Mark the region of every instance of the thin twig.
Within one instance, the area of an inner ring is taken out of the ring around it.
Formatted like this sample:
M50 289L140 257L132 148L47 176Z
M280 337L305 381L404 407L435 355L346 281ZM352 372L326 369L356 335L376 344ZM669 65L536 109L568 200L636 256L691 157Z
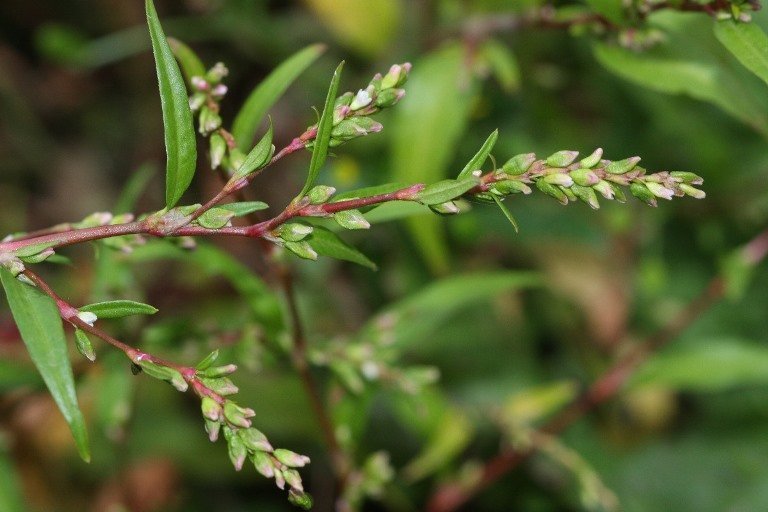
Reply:
M638 345L602 374L587 390L582 396L563 409L543 426L539 430L549 436L559 434L576 421L617 394L638 367L660 348L673 341L724 296L725 284L723 277L715 276L708 284L705 289L674 318L662 328ZM484 464L481 476L476 483L468 487L455 484L448 484L438 488L429 500L426 510L430 512L451 512L456 510L523 462L536 450L535 445L526 450L507 448ZM765 230L746 244L742 252L749 263L756 265L768 255L768 230Z

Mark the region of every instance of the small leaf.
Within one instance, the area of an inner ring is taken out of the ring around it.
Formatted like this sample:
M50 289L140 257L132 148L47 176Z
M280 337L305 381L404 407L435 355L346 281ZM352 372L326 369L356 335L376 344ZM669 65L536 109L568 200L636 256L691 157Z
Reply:
M346 229L354 230L355 229L366 229L370 228L370 224L358 210L349 210L345 211L340 211L333 214L333 218L339 225Z
M236 217L247 215L251 213L269 208L268 204L261 201L252 201L248 202L240 202L223 204L218 206L218 208L229 210Z
M150 305L129 300L115 300L90 304L79 308L79 312L90 312L95 314L99 319L110 318L120 318L132 315L142 314L151 315L157 312L157 308Z
M341 73L344 64L343 60L336 69L331 81L325 103L324 108L317 126L317 134L314 143L308 176L304 186L297 197L303 197L313 185L327 156L333 124L333 114L335 99L338 92Z
M480 149L470 160L460 172L457 178L460 179L469 176L474 171L480 168L488 157L496 142L498 137L498 130L494 130L489 136L483 144Z
M416 195L418 202L426 205L431 205L443 203L455 199L459 197L479 184L480 180L474 176L457 180L443 180L427 186L420 192Z
M81 355L82 355L92 362L95 361L96 357L92 344L86 333L80 329L75 329L76 342L76 346Z
M237 143L237 147L243 150L249 146L263 117L290 85L308 66L314 62L325 49L325 45L316 44L307 47L294 54L272 71L251 93L234 120L232 133Z
M4 269L0 267L0 280L5 290L11 311L29 353L59 409L68 423L81 457L86 462L90 461L87 430L83 416L78 406L73 374L67 352L66 341L58 309L53 300L35 288L21 282Z
M202 77L207 73L203 63L191 48L179 40L174 38L168 38L167 41L176 59L180 65L188 84L191 84L191 78L195 76Z
M219 229L227 225L234 215L230 210L217 207L213 207L206 211L196 219L196 223L205 228L210 229Z
M273 132L273 125L270 117L268 130L262 138L248 154L239 169L233 174L232 179L235 180L246 176L259 169L263 168L270 160L275 148L272 144Z
M730 20L715 22L714 32L718 40L736 57L739 62L768 84L768 37L762 29L756 23L743 23Z
M145 5L153 52L155 60L162 108L167 162L166 171L166 208L175 206L192 181L196 167L196 144L191 111L189 106L187 93L181 73L166 39L152 0L146 0Z
M516 90L520 87L520 72L517 61L509 46L496 40L490 39L482 46L481 55L484 58L495 77L505 92L510 93Z
M206 370L211 367L214 362L215 362L219 355L219 350L217 349L209 354L195 366L196 370L201 371Z
M389 193L406 188L408 185L401 183L390 183L386 184L378 185L347 191L334 196L334 202L350 199L371 197L372 196Z
M509 221L517 234L519 231L519 226L516 220L504 203L497 196L493 195L493 199L502 212Z
M307 241L318 254L324 256L356 263L372 270L377 270L377 265L366 256L355 248L349 245L335 234L327 229L321 227L315 226L314 231Z

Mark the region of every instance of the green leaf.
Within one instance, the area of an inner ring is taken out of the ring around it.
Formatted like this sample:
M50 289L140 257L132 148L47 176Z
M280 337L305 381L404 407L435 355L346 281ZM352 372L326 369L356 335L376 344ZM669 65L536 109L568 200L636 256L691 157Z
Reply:
M453 44L440 49L415 62L407 84L407 96L394 111L391 123L391 180L395 182L414 183L432 183L449 176L449 168L466 126L477 88L477 84L465 67L466 57L462 46ZM445 239L444 222L435 216L408 220L408 228L412 237L418 241L417 246L432 272L437 274L446 273L449 268L449 253ZM451 171L450 176L456 175Z
M174 38L168 38L167 40L171 49L183 72L186 79L187 83L191 84L191 80L193 76L204 77L206 73L205 66L192 49L179 40Z
M210 353L202 360L195 366L196 370L201 371L208 370L212 365L217 359L219 355L219 350L217 349Z
M78 406L73 374L68 355L66 341L58 309L53 300L35 288L21 282L4 269L0 269L0 279L4 288L12 314L31 357L69 426L81 457L86 462L90 461L87 430L83 416Z
M146 163L139 166L131 175L123 188L114 204L113 213L118 214L126 213L134 210L136 203L141 195L145 190L150 181L154 177L156 170L156 165Z
M416 197L419 202L425 205L434 205L444 203L459 197L479 184L481 180L471 175L470 177L456 180L443 180L425 187Z
M248 202L241 202L222 204L217 207L233 212L236 217L247 215L251 213L269 208L267 203L260 201L252 201Z
M468 415L458 407L447 407L435 428L430 434L420 453L403 468L403 475L410 482L415 482L424 478L445 467L450 461L461 453L471 440L474 427Z
M129 300L115 300L89 304L78 309L82 312L90 312L95 314L99 319L110 318L120 318L132 315L142 314L151 315L157 312L157 308L147 304Z
M389 183L361 188L348 191L335 195L332 202L338 202L344 200L359 198L364 198L382 194L385 194L397 191L407 187L407 184L399 183Z
M196 168L196 144L191 111L189 107L187 93L181 73L162 29L152 0L146 0L145 6L158 80L162 108L167 162L166 171L166 208L172 208L177 203L190 184Z
M252 91L234 120L232 132L239 148L243 151L251 144L259 124L267 112L297 77L324 52L325 46L320 44L316 44L307 47L294 54L276 68Z
M359 264L372 270L377 270L377 265L366 256L355 248L349 245L331 231L321 227L315 226L311 235L306 240L319 255L347 261Z
M308 176L304 186L298 196L302 198L313 185L327 156L333 125L333 113L335 100L338 93L340 78L344 62L342 61L336 69L332 78L321 116L318 124L316 137L314 143Z
M24 512L26 509L21 491L20 483L17 477L18 473L12 462L10 457L4 446L0 446L0 509L4 512Z
M713 340L699 340L694 344L669 349L655 356L641 367L629 382L631 387L652 386L661 386L684 390L706 392L720 391L740 386L768 384L768 347L738 339L715 339Z
M232 178L236 179L244 177L250 174L254 171L263 168L269 161L275 149L272 144L273 132L273 125L270 117L268 130L262 138L251 150L247 155L239 169L234 173Z
M505 92L510 93L520 88L520 72L517 61L509 46L496 40L490 39L482 47L480 51L480 57L484 59L487 63L495 77Z
M502 200L495 195L492 195L494 201L499 208L512 225L516 233L519 232L519 226L516 220L504 203L503 204Z
M694 14L659 11L648 17L650 22L665 33L665 40L648 51L638 52L598 42L594 47L595 56L607 69L630 81L653 90L668 94L683 94L715 105L736 118L750 125L763 134L768 135L768 97L764 93L764 84L732 59L713 35L710 20Z
M723 20L714 24L714 32L718 40L748 69L768 84L768 37L762 29L755 23L744 23L731 20Z
M363 338L375 337L380 325L390 325L394 343L405 345L416 343L445 323L457 311L479 301L486 300L504 291L523 289L541 286L543 282L539 275L531 272L518 272L496 271L453 276L442 279L424 288L417 293L391 306L371 319L361 331L358 337ZM381 318L391 319L382 323Z
M458 175L458 178L463 178L469 176L474 171L481 168L481 167L489 155L497 140L498 136L498 130L494 130L485 141L478 152L473 156Z

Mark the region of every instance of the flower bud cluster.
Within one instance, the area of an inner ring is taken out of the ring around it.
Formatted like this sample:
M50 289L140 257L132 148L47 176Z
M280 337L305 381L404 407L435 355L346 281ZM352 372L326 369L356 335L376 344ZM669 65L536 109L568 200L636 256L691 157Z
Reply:
M305 509L312 508L312 497L304 491L301 476L297 469L310 463L309 457L281 448L275 449L264 434L252 426L251 418L255 416L253 409L242 407L227 397L237 393L238 389L228 377L237 369L235 365L212 366L218 357L218 351L214 351L196 366L195 378L199 384L198 391L201 396L201 411L205 421L205 428L211 441L215 442L222 433L227 444L230 460L237 471L241 470L246 460L250 460L258 472L268 478L272 478L280 489L285 489L286 483L289 488L289 501L293 504Z
M360 89L357 93L347 92L338 97L335 102L333 116L333 129L331 133L330 147L336 147L347 141L372 133L380 132L384 127L369 117L383 109L391 107L398 103L405 95L405 90L400 87L405 84L412 66L408 63L392 65L386 75L376 74L365 89ZM313 142L308 142L307 147L313 147Z
M703 184L703 179L694 173L686 172L660 172L646 175L646 170L638 165L640 157L633 157L618 161L602 160L602 149L598 149L586 157L577 162L578 151L560 151L544 159L537 159L533 153L518 155L510 159L498 170L485 176L481 192L473 194L478 199L492 200L494 196L501 198L517 193L530 194L532 185L565 205L570 201L581 201L596 209L600 206L598 198L625 202L626 198L623 187L628 187L631 194L651 206L656 206L658 198L670 200L674 197L688 196L699 199L705 198L705 192L693 186Z
M228 73L227 68L220 62L212 67L204 76L193 76L190 80L193 92L189 99L190 109L198 116L198 130L201 135L206 136L220 128L222 121L219 113L220 109L219 104L227 92L227 86L220 82Z
M405 393L418 394L423 388L436 382L440 376L436 367L426 366L397 367L396 363L400 360L400 353L391 343L392 338L387 326L383 326L383 331L355 342L344 339L332 340L325 346L310 353L310 360L316 365L329 367L341 384L351 393L360 395L365 389L366 383L380 382L394 387Z

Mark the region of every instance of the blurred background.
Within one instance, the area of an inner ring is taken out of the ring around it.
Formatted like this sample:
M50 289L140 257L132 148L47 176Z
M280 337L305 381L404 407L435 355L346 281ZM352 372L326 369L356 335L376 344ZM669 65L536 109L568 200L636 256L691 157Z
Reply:
M639 33L662 42L650 49L616 50L617 34L591 27L570 30L515 26L511 21L541 5L537 0L304 0L156 0L165 31L193 47L208 66L222 60L230 70L222 113L227 127L252 88L283 60L310 43L326 43L327 49L271 110L278 149L313 123L335 65L346 59L341 89L354 91L394 63L414 63L404 102L378 117L384 132L338 147L319 181L343 190L390 182L428 182L455 176L495 127L501 131L494 153L501 163L517 153L604 149L609 160L640 155L647 169L693 171L705 178L706 200L677 199L653 209L632 198L624 205L605 201L597 212L580 203L564 207L539 192L506 201L521 227L518 234L496 208L478 203L457 217L420 216L376 224L369 232L344 235L381 267L377 272L332 260L291 261L311 345L318 348L360 344L394 312L404 319L392 331L398 366L433 365L442 375L437 386L369 384L359 393L340 370L316 370L353 458L362 466L371 454L387 451L395 478L382 486L379 500L358 499L360 510L420 511L439 482L473 479L479 465L564 404L632 346L674 319L718 275L725 275L728 292L637 372L620 394L467 505L466 510L576 511L599 510L751 511L768 509L768 293L767 268L741 265L737 250L768 225L768 96L763 85L720 46L704 13L656 12ZM163 207L163 139L160 107L142 1L3 1L0 8L0 233L33 230L121 207L140 213ZM283 494L249 468L234 473L222 443L208 443L196 400L152 379L131 376L126 360L100 345L97 365L73 356L79 397L89 423L94 461L89 466L79 461L67 429L28 357L5 304L0 311L0 501L12 511L273 511L290 509ZM188 258L151 250L95 257L88 245L67 250L73 266L40 269L62 296L76 304L118 297L146 301L161 309L152 319L115 322L108 329L119 337L173 361L192 363L216 347L242 368L236 376L241 402L257 410L256 425L277 445L310 455L314 463L302 472L319 510L332 510L334 485L318 429L285 353L282 298L260 271L258 247L243 241L213 240ZM266 171L248 193L279 210L302 186L310 154L299 152ZM205 200L221 185L202 159L186 204ZM557 3L562 12L590 9L585 3ZM754 22L768 27L768 15L756 13ZM613 2L588 2L608 13Z

